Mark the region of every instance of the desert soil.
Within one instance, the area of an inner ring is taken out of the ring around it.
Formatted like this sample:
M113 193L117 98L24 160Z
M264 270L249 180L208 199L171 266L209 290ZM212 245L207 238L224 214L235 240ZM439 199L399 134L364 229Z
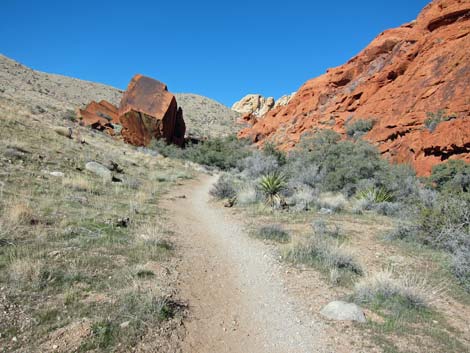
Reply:
M239 222L227 211L210 201L209 191L217 176L201 176L198 180L190 181L165 199L164 205L175 228L182 259L179 265L181 296L188 300L189 312L186 322L186 337L183 343L183 351L195 353L214 352L266 352L279 353L326 352L326 345L322 343L323 324L315 320L285 288L281 266L270 246L249 237Z

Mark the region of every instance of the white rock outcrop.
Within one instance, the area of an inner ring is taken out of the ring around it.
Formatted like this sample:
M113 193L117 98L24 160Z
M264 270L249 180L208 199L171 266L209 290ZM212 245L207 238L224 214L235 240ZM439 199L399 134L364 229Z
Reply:
M252 114L256 116L260 117L264 115L272 109L279 106L287 105L295 93L295 92L290 95L285 95L275 101L273 97L265 97L259 94L251 94L247 95L240 100L233 104L232 110L244 115L247 114Z

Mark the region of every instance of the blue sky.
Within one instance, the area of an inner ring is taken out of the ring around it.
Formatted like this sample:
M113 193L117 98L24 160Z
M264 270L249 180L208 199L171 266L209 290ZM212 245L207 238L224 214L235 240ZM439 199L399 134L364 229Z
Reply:
M158 1L142 0L124 1L56 0L23 1L17 0L0 0L0 53L38 70L65 75L107 84L124 89L134 73L141 73L166 82L171 92L188 92L202 94L229 105L249 92L277 97L296 90L306 80L322 74L327 68L340 65L356 54L382 31L412 20L429 1L425 0L363 1L314 1L300 0L280 1L254 0L224 1L194 1L176 0Z

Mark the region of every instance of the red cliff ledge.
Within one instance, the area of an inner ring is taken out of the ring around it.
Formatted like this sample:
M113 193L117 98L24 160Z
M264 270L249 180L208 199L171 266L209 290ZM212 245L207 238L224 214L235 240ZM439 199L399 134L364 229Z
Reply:
M342 66L328 70L326 74L306 82L292 99L287 106L277 108L269 112L252 126L241 131L238 137L248 137L259 144L268 139L276 143L284 150L290 149L298 143L302 134L327 128L345 134L346 125L361 119L373 119L377 122L364 138L377 146L382 154L394 162L412 164L419 175L429 175L433 166L449 159L462 159L470 163L470 0L436 0L426 6L415 21L381 33L367 48ZM439 123L433 132L426 128L425 121L428 114L444 110L452 119Z

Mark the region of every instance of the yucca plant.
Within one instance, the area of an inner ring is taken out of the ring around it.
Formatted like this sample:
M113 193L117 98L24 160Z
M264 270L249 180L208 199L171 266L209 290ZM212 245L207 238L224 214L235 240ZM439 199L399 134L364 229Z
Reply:
M369 187L369 188L358 191L356 195L357 198L361 200L366 200L373 203L377 203L388 202L392 200L392 196L390 192L383 188Z
M286 178L283 174L275 172L265 175L261 178L260 185L261 190L265 198L267 204L272 207L280 205L282 200L280 193L286 186Z

